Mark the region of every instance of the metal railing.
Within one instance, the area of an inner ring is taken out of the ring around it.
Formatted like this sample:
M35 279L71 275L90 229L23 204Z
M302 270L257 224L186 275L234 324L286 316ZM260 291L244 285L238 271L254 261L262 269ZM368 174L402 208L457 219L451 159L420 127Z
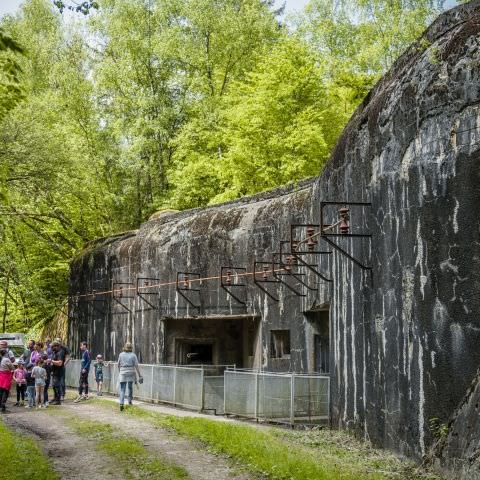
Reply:
M288 424L303 423L318 423L329 418L330 379L328 375L263 372L263 371L227 369L224 374L224 413L237 416Z
M194 366L156 365L140 364L139 368L143 377L143 383L134 387L134 398L148 401L161 402L199 411L212 411L216 413L289 424L302 423L318 423L329 418L330 379L328 375L266 372L242 369L237 369L233 366L218 366L204 365ZM118 367L116 362L105 362L103 370L103 392L117 394L118 390ZM80 360L71 360L66 369L66 386L78 387L80 372ZM88 377L91 390L95 389L93 366Z

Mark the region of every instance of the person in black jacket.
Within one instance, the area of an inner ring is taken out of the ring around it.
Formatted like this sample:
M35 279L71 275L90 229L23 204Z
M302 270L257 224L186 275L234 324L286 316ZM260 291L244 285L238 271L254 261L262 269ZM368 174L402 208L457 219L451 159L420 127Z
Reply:
M65 370L65 350L61 346L59 342L55 340L52 344L52 348L53 354L51 362L52 366L51 377L51 383L53 387L54 393L54 400L49 404L54 405L60 405L63 391L62 388L62 378L64 378Z
M79 383L79 393L78 397L74 401L74 403L84 400L88 399L88 379L91 362L90 352L88 350L88 345L86 341L82 341L80 345L80 349L82 353L81 358L81 369Z

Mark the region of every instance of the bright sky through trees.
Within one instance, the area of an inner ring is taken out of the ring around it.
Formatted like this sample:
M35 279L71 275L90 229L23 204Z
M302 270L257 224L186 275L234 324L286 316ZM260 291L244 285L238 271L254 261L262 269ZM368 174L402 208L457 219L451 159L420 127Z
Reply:
M0 0L0 16L6 13L13 13L24 0ZM306 4L308 0L286 0L286 12L289 12L301 10ZM279 6L283 4L283 0L277 0L275 5Z

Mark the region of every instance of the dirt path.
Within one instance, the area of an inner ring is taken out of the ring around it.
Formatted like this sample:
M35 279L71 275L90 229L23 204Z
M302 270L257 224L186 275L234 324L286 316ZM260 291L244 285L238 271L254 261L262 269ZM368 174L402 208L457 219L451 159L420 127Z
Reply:
M250 476L235 471L224 458L207 452L203 446L196 442L184 439L173 433L153 426L145 420L123 414L121 412L103 408L87 401L77 404L65 404L63 408L77 417L107 423L129 435L133 436L142 442L145 447L153 453L157 453L171 462L185 468L189 474L192 480L247 480Z
M54 469L59 473L62 480L78 480L86 478L93 478L97 480L124 479L123 469L114 462L112 458L95 448L95 439L91 440L74 432L64 424L67 417L110 424L114 429L139 440L148 451L186 469L192 480L246 480L250 478L247 474L238 472L226 459L208 452L198 443L181 438L174 433L156 428L145 420L123 414L116 410L106 409L92 403L84 402L77 404L67 401L60 407L54 407L56 412L12 407L11 412L2 417L8 427L17 432L31 435L38 441L39 445L52 462Z
M86 439L78 436L65 426L61 416L50 415L42 410L19 408L12 407L12 412L1 417L9 428L16 432L33 436L43 451L51 460L54 470L59 473L61 480L82 480L86 478L92 478L98 480L117 480L123 477L123 470L117 467L110 457L95 449L95 443Z

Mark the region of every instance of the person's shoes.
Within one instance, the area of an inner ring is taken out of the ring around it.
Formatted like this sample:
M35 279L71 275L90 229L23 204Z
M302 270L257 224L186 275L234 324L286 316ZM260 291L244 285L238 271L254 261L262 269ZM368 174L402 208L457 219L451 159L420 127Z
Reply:
M122 403L120 406L120 411L123 411L124 410L124 406Z
M73 403L77 403L81 401L82 399L83 401L83 395L79 395L76 399L74 399Z
M89 398L89 396L87 395L83 395L82 400L88 400Z
M45 402L45 407L48 407L49 406L49 402L47 402L49 401Z
M64 401L64 396L63 395L60 397L60 401Z
M22 408L25 404L23 400L20 402L20 406L22 406Z
M21 403L17 402L13 405L16 406L17 406L17 407L21 405L19 404Z
M61 405L61 404L60 400L56 399L55 399L49 403L51 404L49 405Z
M132 401L129 401L128 404L130 406L132 406L133 405Z

